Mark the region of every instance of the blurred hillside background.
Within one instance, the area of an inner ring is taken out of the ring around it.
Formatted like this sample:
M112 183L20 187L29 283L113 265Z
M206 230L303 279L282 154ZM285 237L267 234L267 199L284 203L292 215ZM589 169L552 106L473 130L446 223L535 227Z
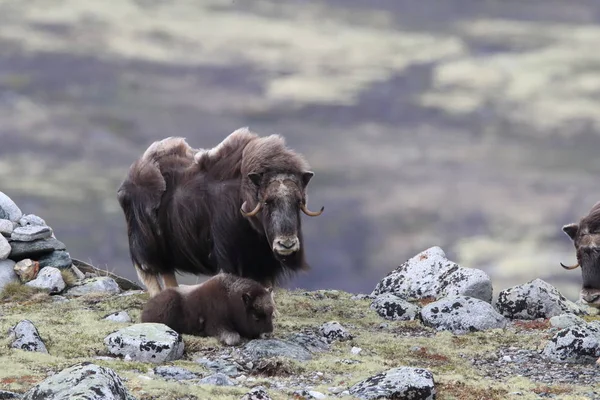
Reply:
M595 0L533 0L527 1L435 0L202 0L192 1L126 0L112 1L68 0L0 0L0 189L13 198L24 212L43 216L74 257L134 279L129 258L124 220L115 193L130 164L155 140L174 135L186 137L192 147L213 147L236 128L247 126L261 134L281 133L291 147L306 155L316 174L309 187L310 208L326 207L320 218L305 218L304 226L311 271L290 281L287 287L330 288L369 293L381 277L414 254L439 244L453 261L489 272L498 290L541 276L574 300L579 296L580 271L563 271L558 262L574 263L574 250L560 227L583 216L600 197L600 3Z

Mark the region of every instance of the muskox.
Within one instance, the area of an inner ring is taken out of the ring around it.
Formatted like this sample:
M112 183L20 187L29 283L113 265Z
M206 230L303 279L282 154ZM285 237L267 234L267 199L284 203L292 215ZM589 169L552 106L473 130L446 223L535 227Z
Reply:
M274 306L272 292L272 288L266 288L253 280L229 274L221 273L199 285L185 286L163 290L147 302L141 316L141 321L165 324L180 334L186 334L217 337L221 343L228 345L238 345L243 338L250 339L263 338L273 332L273 324Z
M591 306L600 308L600 202L597 202L592 208L588 215L580 219L579 223L573 223L563 226L562 230L572 239L576 252L577 263L569 266L560 263L563 268L570 270L581 267L583 280L580 295L581 300Z
M304 157L287 147L283 138L278 135L260 137L243 127L229 135L216 147L208 150L191 148L183 138L171 137L153 143L131 166L125 179L118 190L118 200L126 218L130 255L138 275L152 297L161 291L159 279L161 275L164 288L177 287L176 271L213 276L221 271L253 279L266 286L277 284L281 278L309 268L305 256L300 213L312 216L319 216L323 211L311 212L307 207L307 186L314 175Z

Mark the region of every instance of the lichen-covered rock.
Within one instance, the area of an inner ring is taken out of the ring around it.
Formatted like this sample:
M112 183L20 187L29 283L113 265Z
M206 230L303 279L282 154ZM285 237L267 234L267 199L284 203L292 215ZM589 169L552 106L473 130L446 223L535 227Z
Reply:
M595 362L600 356L600 330L588 325L582 326L574 326L566 328L558 332L554 336L546 345L542 353L546 357L555 362L591 364Z
M14 270L15 262L11 260L0 260L0 291L2 291L6 285L10 283L19 281L18 277Z
M578 315L585 313L574 303L568 300L553 286L540 279L536 279L527 283L506 289L500 292L495 305L498 311L503 315L512 319L522 319L531 320L541 318L548 318L567 313Z
M330 346L328 342L322 337L317 336L313 334L296 333L289 336L286 340L290 342L298 344L304 347L308 350L313 353L318 352L324 352L329 350Z
M13 400L21 399L23 395L16 393L3 390L0 390L0 400Z
M39 257L37 260L40 264L40 268L47 267L52 267L60 269L64 269L68 268L72 266L72 260L69 253L63 250L56 250L52 252Z
M573 326L581 326L587 323L581 318L573 314L562 314L560 315L551 317L549 320L550 324L552 327L561 329Z
M10 341L12 340L10 347L26 351L48 353L45 345L41 338L37 329L31 321L27 320L23 320L9 330Z
M40 217L33 214L26 214L28 215L23 215L23 216L18 222L19 225L24 227L25 226L47 226L45 220Z
M88 362L86 362L72 366L48 378L25 393L23 400L70 400L74 399L97 400L136 400L128 392L120 377L111 369L92 364Z
M397 399L413 399L434 400L436 397L436 389L433 374L429 371L422 368L401 367L391 369L387 371L373 376L350 387L350 394L361 399L380 399L384 398Z
M23 259L15 264L14 268L13 268L22 283L30 282L36 278L40 270L40 266L38 262L30 259Z
M235 383L226 375L221 373L218 373L211 375L199 380L198 384L203 384L219 386L235 386Z
M23 215L21 211L17 205L4 193L0 191L0 219L5 219L9 220L13 222L18 222Z
M179 367L175 366L158 366L153 369L154 374L168 380L174 380L178 381L183 380L189 380L196 379L198 376L194 373L184 368Z
M222 360L210 360L206 358L200 358L194 361L198 363L215 373L221 373L231 377L236 377L241 374L236 364Z
M439 299L444 297L462 295L477 298L490 303L492 299L492 284L488 275L481 270L472 268L465 268L447 259L443 250L439 246L434 246L416 255L391 272L377 284L371 295L375 296L387 293L395 295L406 300L429 298Z
M108 320L114 322L122 322L124 323L131 322L131 318L128 313L124 311L119 311L121 312L116 312L109 315L103 319Z
M181 335L164 324L152 323L142 323L140 324L135 324L112 333L105 338L104 342L111 354L119 356L128 357L135 361L159 363L176 360L182 357L184 350L184 343Z
M36 259L45 254L50 253L56 250L66 250L66 246L60 241L53 237L50 237L45 239L40 239L28 242L16 241L11 241L11 251L9 258L17 261L26 258Z
M245 357L256 363L257 362L264 358L279 357L289 358L295 360L304 361L312 359L312 354L304 347L294 343L277 339L258 339L247 342L242 351L242 352Z
M14 229L11 235L11 240L16 241L26 242L30 242L36 240L50 238L53 232L51 228L47 226L33 225L27 226L19 226Z
M420 307L396 296L390 293L386 293L376 297L374 301L371 304L370 308L375 310L380 316L388 320L414 320L419 315Z
M2 235L0 235L0 260L4 260L8 258L11 252L11 246L7 239Z
M340 341L344 341L352 339L352 335L337 321L329 321L322 325L319 330L322 336L326 338L329 343L336 340Z
M457 296L455 297L442 299L427 305L421 310L421 317L425 325L436 328L438 330L447 330L457 334L462 334L490 329L500 328L504 328L508 321L501 315L488 303L479 299L463 296Z
M66 292L67 295L72 296L81 296L93 293L118 294L121 290L117 283L113 278L107 277L97 277L95 278L91 278L86 280L80 285L73 287Z
M253 388L250 392L249 392L244 395L240 400L271 400L271 398L265 388L261 386Z
M35 279L30 281L25 284L29 286L49 291L49 293L60 293L67 287L63 279L61 272L56 268L51 267L47 267L40 270Z
M12 221L5 219L0 219L0 235L1 235L5 237L10 237L14 229L14 224Z

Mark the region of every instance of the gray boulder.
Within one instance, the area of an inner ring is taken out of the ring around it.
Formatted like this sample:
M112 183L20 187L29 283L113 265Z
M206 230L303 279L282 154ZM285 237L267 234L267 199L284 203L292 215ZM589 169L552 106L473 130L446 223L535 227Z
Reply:
M114 322L118 322L127 323L132 321L130 316L129 315L126 311L119 311L121 312L116 312L109 315L104 318L106 320Z
M23 400L71 400L75 399L96 400L136 400L128 392L120 377L111 369L92 364L88 362L86 362L72 366L48 378L25 393Z
M22 217L17 223L21 226L47 226L45 220L38 216L31 214L27 214Z
M0 400L6 400L21 399L23 395L16 393L3 390L0 390Z
M298 344L313 353L324 352L330 350L330 345L325 339L314 334L299 333L295 333L287 337L287 341Z
M17 261L26 258L36 259L40 256L54 251L55 250L66 250L66 246L60 241L53 237L36 240L28 242L14 241L11 242L11 251L9 258Z
M5 219L0 219L0 235L7 237L10 237L14 229L14 224L12 221Z
M512 319L519 319L532 320L540 318L549 318L567 313L578 315L584 314L580 307L571 301L567 300L556 288L540 279L535 280L503 290L499 294L495 305L497 310L503 315Z
M92 293L119 294L121 290L117 283L113 278L107 277L97 277L85 280L82 284L73 287L66 292L67 295L76 297L86 295Z
M257 339L247 342L241 353L248 359L255 363L264 358L281 357L288 358L300 361L312 360L312 354L304 347L295 343L290 342L277 339Z
M319 330L321 334L328 342L339 341L346 341L352 339L352 335L337 321L329 321L322 325Z
M13 222L18 222L23 215L21 211L17 205L4 193L0 191L0 219L7 219Z
M14 229L11 235L11 240L16 241L26 242L30 242L35 240L44 239L51 237L53 232L51 228L47 226L33 225L27 226L19 226Z
M271 398L265 388L261 386L259 386L254 388L243 396L240 400L271 400Z
M13 341L10 346L11 348L20 349L26 351L48 353L44 343L41 338L37 329L31 321L27 320L23 320L9 330L9 339Z
M490 277L482 270L462 267L446 258L444 251L439 246L434 246L416 255L391 272L377 284L371 295L376 296L389 293L406 300L429 298L439 299L445 297L460 295L477 298L490 303L492 299L492 285Z
M11 246L7 239L2 235L0 235L0 260L4 260L8 258L11 252Z
M371 377L354 385L350 389L350 394L361 399L379 399L383 398L404 399L434 400L437 394L433 375L430 371L421 368L401 367L399 368L394 368Z
M19 282L19 279L17 275L14 271L15 262L11 260L0 260L0 291L2 291L7 284L14 282Z
M465 334L465 333L505 327L508 321L501 315L488 303L479 299L463 296L455 296L457 297L446 298L426 305L421 311L421 317L425 325L436 328L438 330L447 330L457 334Z
M175 366L158 366L154 368L154 374L168 380L174 380L178 381L183 380L189 380L196 379L198 376L194 373L184 368L179 367Z
M60 269L65 269L71 267L72 263L72 260L69 253L63 250L56 250L52 252L39 257L37 260L40 264L40 268L47 267L52 267Z
M159 363L176 360L182 357L184 350L184 343L181 335L164 324L152 323L135 324L112 333L105 338L104 342L111 354L128 358L135 361Z
M587 323L581 318L573 314L562 314L560 315L551 317L549 320L550 324L552 327L561 329L573 326L581 326Z
M224 374L231 377L236 377L241 374L236 364L229 362L225 360L212 360L205 358L200 358L195 360L195 362L200 364L215 373L219 373Z
M218 373L211 375L199 380L198 384L203 384L219 386L235 386L235 383L226 375L221 373Z
M51 267L47 267L40 270L36 278L35 279L25 283L28 287L29 286L40 289L46 290L53 294L62 292L66 287L66 285L64 281L61 273L59 269Z
M555 334L551 340L547 343L542 353L545 356L549 359L556 362L588 364L595 363L600 356L600 330L590 325L568 327Z
M414 320L419 315L420 307L396 296L390 293L386 293L376 297L374 301L371 304L370 308L374 310L382 317L388 320Z

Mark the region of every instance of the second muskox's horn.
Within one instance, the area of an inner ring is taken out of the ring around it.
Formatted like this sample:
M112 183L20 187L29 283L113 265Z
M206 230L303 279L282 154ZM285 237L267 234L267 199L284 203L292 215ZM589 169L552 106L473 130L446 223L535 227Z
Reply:
M579 267L579 263L576 264L572 266L567 266L562 263L559 264L565 269L570 270L577 269L575 268Z
M307 209L306 205L303 203L301 206L301 210L307 215L313 217L314 217L318 216L322 214L324 210L324 207L321 207L320 211L316 212L311 211Z
M255 208L251 211L247 213L244 211L246 204L245 200L240 209L241 212L244 217L251 217L255 216L260 210L261 208L261 204L262 203L258 202Z

